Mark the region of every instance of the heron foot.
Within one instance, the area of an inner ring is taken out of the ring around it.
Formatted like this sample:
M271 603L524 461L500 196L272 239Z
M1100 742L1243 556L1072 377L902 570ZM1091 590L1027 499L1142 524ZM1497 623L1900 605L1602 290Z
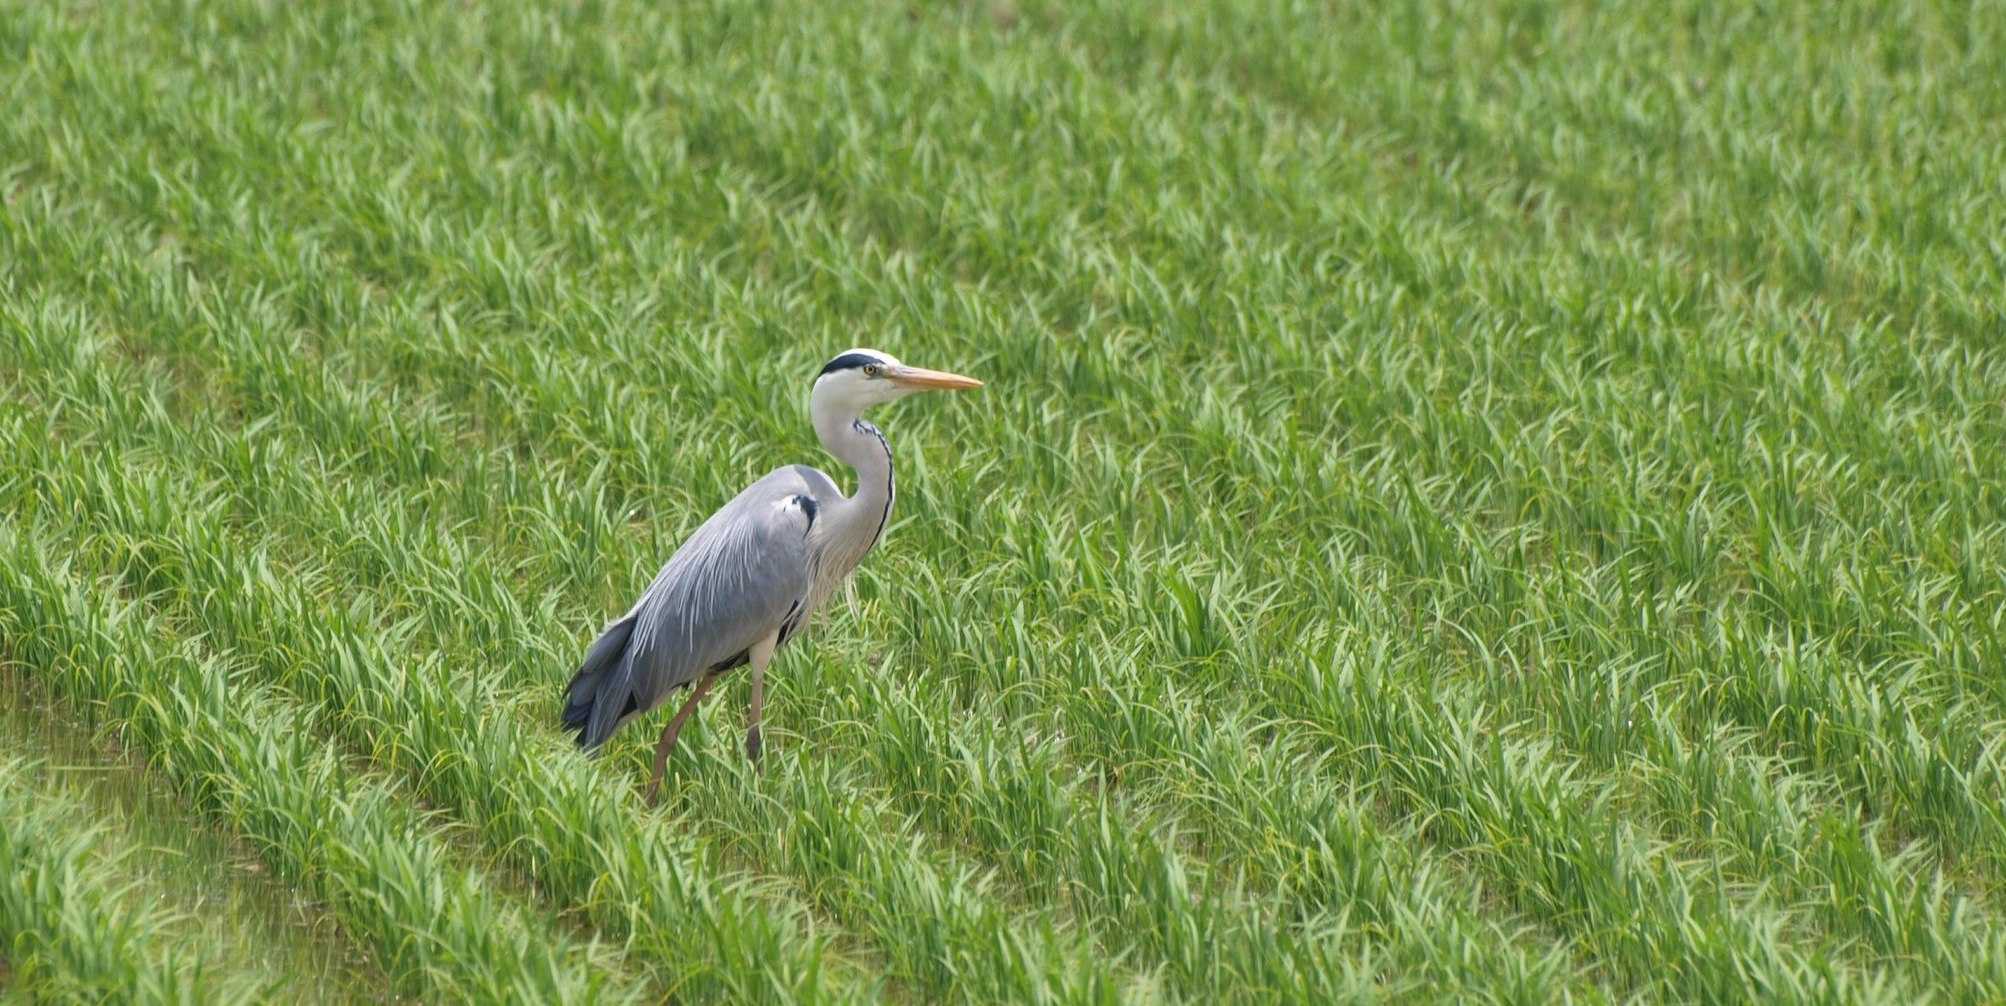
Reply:
M755 726L748 730L745 743L745 748L748 758L757 766L761 761L763 747L761 731L759 727Z

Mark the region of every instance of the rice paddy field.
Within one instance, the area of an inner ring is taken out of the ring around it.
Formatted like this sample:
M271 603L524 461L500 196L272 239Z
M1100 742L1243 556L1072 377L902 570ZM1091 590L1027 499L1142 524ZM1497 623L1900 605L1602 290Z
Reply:
M2006 989L2006 3L1454 2L986 3L2 3L0 49L0 992L28 1001L261 1002L2001 1002ZM587 645L708 513L776 464L827 459L806 422L807 389L825 359L862 344L989 383L881 409L902 491L884 544L768 677L764 771L741 753L747 685L728 677L673 757L662 807L639 799L662 710L585 759L557 723L562 688Z

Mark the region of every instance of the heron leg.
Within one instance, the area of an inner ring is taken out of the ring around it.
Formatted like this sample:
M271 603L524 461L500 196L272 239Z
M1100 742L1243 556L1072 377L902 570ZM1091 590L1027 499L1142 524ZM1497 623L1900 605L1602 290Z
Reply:
M764 672L777 646L777 637L770 638L752 647L749 656L751 675L751 689L748 732L746 738L746 754L755 765L760 765L762 749L761 723L763 707Z
M653 774L644 795L644 801L654 802L663 779L669 753L673 749L682 726L714 683L714 676L705 675L694 685L688 698L663 731L656 748L653 764Z

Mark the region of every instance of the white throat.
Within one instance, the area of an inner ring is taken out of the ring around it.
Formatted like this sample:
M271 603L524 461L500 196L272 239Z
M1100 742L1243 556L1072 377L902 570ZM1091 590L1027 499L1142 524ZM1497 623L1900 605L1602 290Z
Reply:
M812 423L824 448L854 469L857 480L855 493L834 508L829 531L832 549L854 562L876 544L887 524L895 494L893 461L887 441L875 427L861 418L861 409L855 403L839 401L819 387L811 402Z

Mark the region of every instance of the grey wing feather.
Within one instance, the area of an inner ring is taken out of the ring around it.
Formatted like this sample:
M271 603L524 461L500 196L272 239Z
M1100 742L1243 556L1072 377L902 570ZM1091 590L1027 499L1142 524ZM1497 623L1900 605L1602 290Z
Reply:
M565 722L579 730L581 747L594 748L628 718L651 709L677 687L695 682L703 673L741 664L752 645L774 634L803 606L812 580L812 557L808 537L817 509L811 481L793 467L777 470L750 486L710 517L672 556L628 615L608 628L591 649L570 690Z

